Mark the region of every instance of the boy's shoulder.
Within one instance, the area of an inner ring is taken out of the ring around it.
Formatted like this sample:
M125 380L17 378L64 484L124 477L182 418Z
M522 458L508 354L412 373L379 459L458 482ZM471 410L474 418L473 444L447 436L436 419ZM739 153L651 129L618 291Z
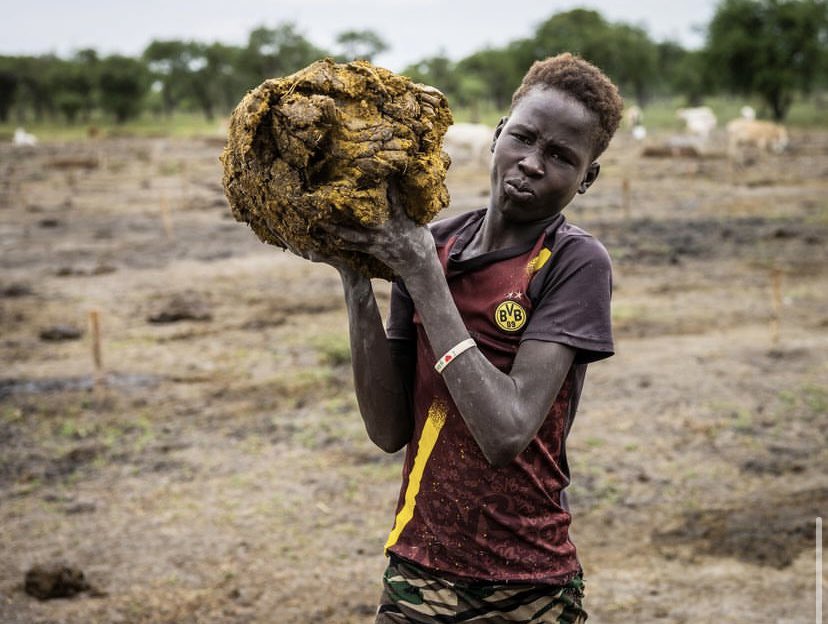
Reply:
M597 238L587 231L580 227L568 222L564 219L553 231L548 232L545 246L551 250L559 252L567 248L571 251L576 249L582 254L597 255L609 258L609 254L604 245Z

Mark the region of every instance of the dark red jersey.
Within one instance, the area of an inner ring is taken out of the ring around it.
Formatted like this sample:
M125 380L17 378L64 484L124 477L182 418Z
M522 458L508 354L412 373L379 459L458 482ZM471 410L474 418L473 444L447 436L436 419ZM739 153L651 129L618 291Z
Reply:
M441 376L432 368L436 359L412 302L401 284L395 284L388 326L388 339L415 341L417 357L414 396L415 429L406 453L396 519L385 548L401 557L449 575L479 580L563 584L581 569L569 534L570 516L563 492L570 480L564 444L577 408L587 363L613 354L610 319L611 266L607 252L597 240L559 217L530 248L501 250L460 262L460 253L482 223L485 211L478 211L433 224L432 230L453 298L469 331L483 354L499 369L508 373L521 341L529 339L560 342L576 348L576 358L547 417L528 447L509 465L496 468L489 465L458 412Z

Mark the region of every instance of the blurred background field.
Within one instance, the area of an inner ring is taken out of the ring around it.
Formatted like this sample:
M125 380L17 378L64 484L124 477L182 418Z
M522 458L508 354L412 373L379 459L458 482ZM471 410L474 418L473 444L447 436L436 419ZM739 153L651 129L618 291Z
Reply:
M87 124L68 124L59 120L35 122L26 125L27 131L44 141L73 141L106 137L115 138L124 137L147 138L169 137L174 138L223 138L226 128L219 120L208 120L198 113L179 112L166 118L143 114L140 118L118 124L104 116L92 117ZM828 95L825 102L816 97L798 97L791 106L786 122L792 128L828 129ZM648 130L663 133L667 132L682 133L685 124L676 116L676 110L685 104L680 97L651 101L642 109ZM500 109L489 107L473 111L469 108L457 107L452 109L456 123L482 123L493 128L505 112ZM741 108L751 99L718 96L705 99L705 104L711 108L719 119L725 120L739 118ZM8 121L0 124L0 141L11 141L18 124Z

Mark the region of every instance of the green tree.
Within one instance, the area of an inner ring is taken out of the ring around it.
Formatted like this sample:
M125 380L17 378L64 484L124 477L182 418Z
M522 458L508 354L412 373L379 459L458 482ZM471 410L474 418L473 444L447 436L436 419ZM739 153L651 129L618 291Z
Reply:
M15 66L14 59L10 57L0 57L0 122L4 123L8 121L10 112L15 99L20 80Z
M82 68L83 73L88 83L88 89L81 89L80 94L83 101L82 106L82 116L84 120L88 121L91 117L93 111L97 105L97 86L99 82L100 59L96 50L89 48L76 51L71 60Z
M374 57L388 50L390 46L377 33L371 30L349 30L341 33L336 37L336 43L342 48L342 55L346 61L361 59L372 61Z
M89 67L84 63L73 60L66 60L56 59L50 64L49 83L49 88L57 110L61 113L68 123L74 124L82 113L91 109L91 104L95 87L95 78Z
M152 42L143 53L143 58L147 63L155 84L159 85L163 110L168 116L181 107L190 107L200 110L209 121L213 119L217 109L230 109L242 96L247 84L238 69L241 49L217 43L209 44L193 41L170 40Z
M217 106L221 112L229 112L240 100L249 86L240 68L243 51L240 47L226 45L216 42L206 46L204 53L207 63L209 79L213 84Z
M526 59L525 42L517 41L504 48L488 48L472 54L457 63L457 75L468 77L472 76L476 77L478 82L486 85L486 89L493 104L498 108L503 109L509 107L511 100L511 95L520 82L522 76L528 68Z
M196 42L190 42L187 47L187 65L188 71L185 83L187 95L192 99L194 104L201 110L207 120L213 120L215 116L215 110L220 99L218 81L219 77L218 72L219 68L209 46Z
M645 104L658 80L658 51L656 45L642 28L620 23L612 25L610 38L614 62L607 62L602 67L607 74L614 78L623 93L631 93L640 104Z
M163 109L164 113L169 116L173 114L184 96L185 82L190 71L188 65L190 57L188 44L180 40L153 40L144 51L142 57L149 69L153 80L160 85L160 91Z
M252 87L267 78L284 76L290 74L319 59L328 55L326 51L317 47L303 37L292 23L284 23L274 28L259 27L250 33L247 46L244 51L241 60L243 70L247 72L249 82L248 87Z
M481 119L481 110L483 105L487 100L489 90L487 85L481 77L473 74L467 74L459 76L459 83L456 88L456 99L457 103L469 109L471 122L479 122Z
M670 83L672 92L683 95L689 106L700 106L705 95L712 93L711 85L716 80L710 76L713 71L703 50L693 50L685 53L675 64L672 70Z
M440 90L448 97L452 96L456 91L458 83L457 77L458 73L453 62L442 51L438 54L424 59L403 69L402 73L414 81L432 86Z
M767 104L776 120L784 120L797 92L807 92L815 82L820 65L825 57L825 49L828 36L828 12L825 0L724 0L718 7L709 26L706 44L707 59L710 66L717 68L719 84L726 90L747 95L758 95Z
M58 61L57 57L50 55L35 57L16 57L14 62L18 79L18 86L15 101L16 116L21 123L27 120L29 113L33 113L36 120L41 121L54 112L55 107L53 94L49 86L51 67Z
M99 76L100 102L101 106L104 111L113 115L117 123L122 123L138 116L143 109L144 100L150 81L149 73L144 63L136 59L119 55L115 55L104 58L101 62L101 67Z
M566 51L576 54L604 68L609 63L615 63L613 56L614 50L611 39L611 26L598 11L588 9L576 9L555 14L539 25L528 49L531 53L532 60L541 59L551 55Z
M658 48L642 28L622 23L610 23L597 11L586 9L575 9L570 11L555 14L537 28L534 37L524 48L531 58L523 58L524 63L566 51L576 54L598 66L618 84L622 92L630 92L642 105L658 82Z

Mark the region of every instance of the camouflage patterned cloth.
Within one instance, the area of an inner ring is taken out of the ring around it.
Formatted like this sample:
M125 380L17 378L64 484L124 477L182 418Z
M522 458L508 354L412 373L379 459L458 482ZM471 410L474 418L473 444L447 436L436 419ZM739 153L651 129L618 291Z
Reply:
M429 571L392 556L383 578L384 586L375 624L452 623L493 624L581 624L587 620L587 614L582 608L584 583L580 574L564 586L465 582L440 578Z

